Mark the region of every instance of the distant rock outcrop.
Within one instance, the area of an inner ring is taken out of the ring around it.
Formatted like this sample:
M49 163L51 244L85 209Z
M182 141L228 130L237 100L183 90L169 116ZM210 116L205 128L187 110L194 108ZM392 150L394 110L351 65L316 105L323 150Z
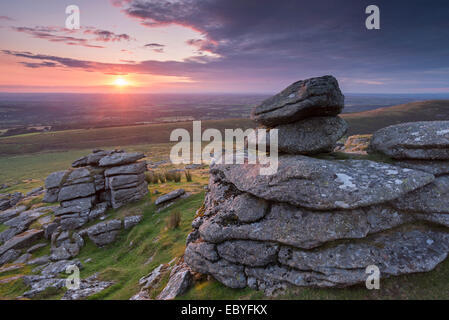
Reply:
M402 160L395 164L392 159L388 163L369 160L326 160L294 154L312 154L314 143L320 145L324 128L310 126L311 122L318 123L316 116L336 116L343 107L343 98L333 77L323 77L298 82L253 110L254 120L265 125L282 127L286 123L295 122L296 129L284 139L290 147L282 150L293 154L279 156L278 172L269 176L259 175L260 164L212 164L208 191L203 205L192 224L193 230L188 237L184 260L192 271L210 275L227 286L234 288L248 287L263 290L268 294L286 286L343 287L365 282L367 278L366 267L374 265L378 267L382 277L429 271L446 258L449 250L449 198L448 168L445 154L449 152L449 145L444 139L449 136L449 123L424 123L400 125L399 129L391 128L375 134L371 148L393 157L397 156ZM296 148L293 140L307 127L310 150ZM337 132L330 141L339 140L342 129Z
M50 202L60 201L61 206L56 210L55 214L61 222L62 230L73 230L81 227L88 222L96 219L104 214L109 206L116 209L128 203L142 199L148 192L148 187L145 179L146 161L136 162L145 156L141 153L129 153L119 150L110 151L94 150L92 153L75 161L72 165L74 169L56 172L49 175L45 181L46 193L43 201Z

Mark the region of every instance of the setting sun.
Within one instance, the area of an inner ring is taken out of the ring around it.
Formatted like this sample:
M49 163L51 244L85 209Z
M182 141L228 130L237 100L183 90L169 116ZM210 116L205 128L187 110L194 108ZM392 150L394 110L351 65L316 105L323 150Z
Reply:
M129 86L129 82L123 78L117 78L114 82L115 85L119 87Z

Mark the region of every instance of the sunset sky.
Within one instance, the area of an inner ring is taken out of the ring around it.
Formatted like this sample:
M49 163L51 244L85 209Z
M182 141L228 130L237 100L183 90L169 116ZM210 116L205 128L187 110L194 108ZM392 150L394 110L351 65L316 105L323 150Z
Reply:
M428 1L300 0L294 1L248 0L40 0L0 1L0 92L131 92L142 93L165 92L199 93L204 92L267 93L276 92L296 80L328 74L336 76L345 92L376 93L449 93L449 1ZM381 12L381 30L366 30L365 25L365 8L371 4L379 5ZM73 3L81 9L81 30L65 30L65 8Z

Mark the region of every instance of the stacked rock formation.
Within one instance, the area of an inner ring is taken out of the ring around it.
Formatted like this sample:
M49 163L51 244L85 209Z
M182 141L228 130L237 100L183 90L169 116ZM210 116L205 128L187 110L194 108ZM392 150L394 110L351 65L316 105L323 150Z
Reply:
M253 119L262 126L273 129L278 129L278 150L285 153L309 155L333 151L338 140L345 135L347 128L346 122L337 116L342 110L344 106L344 97L339 88L337 80L331 76L319 77L296 82L278 94L268 99L253 110L252 115ZM267 138L267 146L269 142Z
M43 201L50 202L60 202L60 207L55 211L55 215L61 222L60 224L63 230L71 230L76 229L104 214L109 207L116 209L126 204L143 198L148 192L148 187L145 180L146 162L139 160L145 157L143 153L129 153L119 150L110 151L94 150L92 153L75 161L72 165L73 169L56 172L49 175L45 181L46 193Z
M192 224L193 230L188 237L184 260L193 271L211 275L227 286L234 288L249 287L262 290L269 294L278 288L289 286L343 287L365 282L368 276L366 268L373 265L379 268L382 278L410 273L429 271L446 258L449 251L449 200L449 184L442 178L435 178L436 169L424 170L420 167L367 160L325 160L297 154L279 155L278 171L271 176L260 175L260 164L213 164L205 202ZM257 122L274 127L283 127L287 121L314 121L320 116L335 116L343 107L343 98L333 77L326 77L300 81L255 108L253 116ZM421 131L406 129L405 140L411 136L426 141L421 146L421 152L407 141L393 145L387 150L404 154L421 154L428 148L429 159L444 159L449 149L440 139L449 137L449 121L442 125L424 124ZM293 133L292 146L283 150L312 154L320 150L331 150L329 143L321 141L326 122L321 127L317 127L301 137L320 137L306 149ZM374 134L373 146L380 150L395 136L396 130ZM330 117L340 133L344 130L339 120ZM296 122L288 125L300 132L303 127ZM448 167L438 161L438 174ZM426 166L434 169L432 160Z

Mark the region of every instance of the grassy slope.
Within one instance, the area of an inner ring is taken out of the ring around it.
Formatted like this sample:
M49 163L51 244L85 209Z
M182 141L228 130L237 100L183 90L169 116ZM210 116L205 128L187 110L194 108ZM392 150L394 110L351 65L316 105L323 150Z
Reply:
M0 156L27 154L45 151L53 151L89 149L101 147L122 147L131 145L168 143L172 130L179 128L184 128L191 132L192 130L192 122L179 122L172 123L119 127L72 130L51 132L35 134L29 134L0 138ZM226 128L240 128L244 129L254 127L254 123L250 120L246 119L228 119L226 120L216 120L202 121L202 129L215 128L222 131Z

